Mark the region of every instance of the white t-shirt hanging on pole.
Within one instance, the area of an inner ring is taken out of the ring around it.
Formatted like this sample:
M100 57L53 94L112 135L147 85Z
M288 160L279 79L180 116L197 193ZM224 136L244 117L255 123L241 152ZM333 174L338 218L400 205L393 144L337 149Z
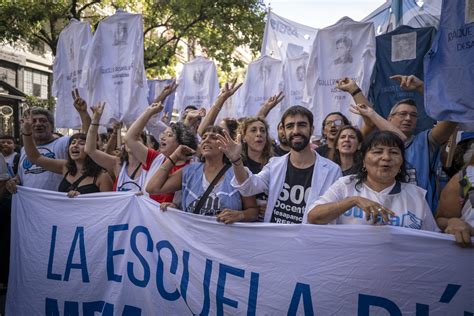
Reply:
M77 88L81 97L85 98L87 94L85 89L78 87L81 80L84 60L88 46L92 38L92 33L89 23L72 19L70 23L62 30L59 36L57 47L57 52L53 66L53 78L52 93L57 99L55 111L55 123L58 128L80 128L81 124L80 118L73 105L72 91Z
M104 100L107 104L102 117L102 123L109 124L114 121L121 121L130 126L136 118L142 113L147 104L148 88L146 80L144 64L143 23L141 14L131 14L118 9L115 14L101 21L95 33L85 58L81 85L88 88L88 104L92 105Z
M307 63L308 63L309 55L306 53L304 53L299 56L295 58L291 58L288 56L284 63L284 69L285 89L284 93L286 97L282 100L281 107L281 113L291 106L298 105L303 105L303 93L305 84Z
M284 90L283 69L281 61L268 56L263 56L249 64L245 80L243 85L233 97L232 105L236 109L238 117L249 116L255 116L264 102L270 97ZM280 108L280 104L273 108L266 118L270 127L270 133L273 137L277 136L276 129L281 117Z
M174 104L174 108L180 112L187 106L192 105L198 108L204 107L207 110L213 105L219 93L219 85L216 66L214 62L200 56L185 64L177 80L178 85Z
M308 65L306 86L304 94L304 98L314 115L316 129L322 125L323 118L330 112L339 111L348 117L352 124L360 126L362 121L361 117L350 112L349 105L353 103L352 97L346 92L336 89L336 80L346 77L353 78L366 96L370 85L370 79L375 62L375 34L372 22L356 22L347 17L343 17L335 24L318 31Z

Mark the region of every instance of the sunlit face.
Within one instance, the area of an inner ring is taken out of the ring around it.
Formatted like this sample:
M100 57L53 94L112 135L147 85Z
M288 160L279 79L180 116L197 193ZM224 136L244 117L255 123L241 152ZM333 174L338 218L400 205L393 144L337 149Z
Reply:
M84 160L87 156L87 155L84 150L85 145L86 141L82 139L76 138L71 141L71 142L69 146L69 154L72 160Z
M160 152L167 156L171 155L176 149L179 145L176 136L170 126L160 135L159 141L160 143L159 149L160 147Z
M223 154L221 150L219 150L219 146L217 140L218 140L217 133L213 132L207 132L202 136L201 145L200 143L201 153L204 158L210 157L221 156L221 158Z
M292 116L286 116L284 123L284 129L286 137L288 144L292 149L296 151L301 151L308 146L311 135L313 131L312 125L311 127L307 117L299 114Z
M53 128L52 124L49 121L46 115L42 114L33 114L31 118L32 118L32 126L33 138L38 141L42 141L51 139L52 138Z
M0 139L0 151L1 151L3 155L7 156L13 153L15 148L15 145L13 140L9 139Z
M266 127L264 123L260 121L257 121L250 124L247 128L244 135L243 140L247 145L249 149L258 152L263 152L266 144L267 132Z
M403 160L402 154L400 148L391 146L379 145L374 145L366 154L363 160L364 166L367 170L368 178L375 182L382 183L387 183L389 184L394 182L396 176L400 170Z
M323 133L329 141L334 141L335 138L338 132L344 125L343 119L340 115L336 114L331 114L333 115L330 115L326 118Z
M414 131L416 127L417 119L418 115L417 108L411 105L403 103L396 107L395 111L390 115L388 119L391 124L400 129L403 133L411 135Z
M336 145L337 148L341 154L349 155L353 155L357 150L359 146L359 142L355 131L349 128L342 131L339 137L338 142Z

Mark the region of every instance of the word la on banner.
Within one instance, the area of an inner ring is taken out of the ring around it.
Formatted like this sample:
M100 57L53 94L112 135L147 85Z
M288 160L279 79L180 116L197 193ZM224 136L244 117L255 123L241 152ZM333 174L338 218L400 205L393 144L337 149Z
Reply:
M474 251L455 246L452 236L395 227L351 226L282 225L261 223L224 225L210 218L173 210L162 213L157 203L144 196L136 196L132 193L99 193L84 195L71 199L62 193L20 187L13 199L11 268L6 310L8 315L93 315L97 312L107 315L162 315L223 314L252 315L272 314L311 315L315 313L322 315L407 315L473 315L474 271Z

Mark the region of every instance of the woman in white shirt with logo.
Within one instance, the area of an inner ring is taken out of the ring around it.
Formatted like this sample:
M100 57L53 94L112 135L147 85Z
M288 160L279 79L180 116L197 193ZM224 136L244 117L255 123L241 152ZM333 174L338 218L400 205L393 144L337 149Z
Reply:
M371 133L363 142L361 147L362 159L362 164L357 174L340 178L311 206L308 216L308 222L315 224L369 224L397 226L434 231L439 231L425 197L426 191L419 187L405 182L406 177L404 155L404 143L396 134L387 131Z

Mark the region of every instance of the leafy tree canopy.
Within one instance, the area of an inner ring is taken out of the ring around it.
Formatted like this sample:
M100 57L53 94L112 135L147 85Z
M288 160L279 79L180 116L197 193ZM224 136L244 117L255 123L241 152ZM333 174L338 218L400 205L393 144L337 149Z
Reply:
M110 1L90 0L44 0L38 1L24 0L0 1L0 40L12 43L19 41L25 42L33 48L40 49L46 45L55 56L59 34L71 18L89 21L94 30L102 19L106 18L111 9L122 8L130 12L139 12L143 14L145 46L145 66L150 75L174 74L173 69L177 61L177 55L183 53L182 49L183 45L189 45L191 52L197 47L201 47L204 53L218 62L222 71L229 74L232 66L240 67L244 65L235 50L238 46L248 46L254 54L258 52L263 34L265 7L262 0L125 0Z

